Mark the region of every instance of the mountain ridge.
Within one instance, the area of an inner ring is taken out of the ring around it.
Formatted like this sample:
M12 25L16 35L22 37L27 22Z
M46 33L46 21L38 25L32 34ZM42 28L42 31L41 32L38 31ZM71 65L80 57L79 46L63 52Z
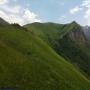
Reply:
M9 23L0 17L0 25L9 25Z
M62 40L60 39L67 40L67 38L63 39L66 35L67 28L71 29L72 27L65 25L60 26L52 24L48 25L49 24L41 26L43 25L37 26L36 29L34 24L34 27L26 29L25 27L22 27L17 24L9 24L11 25L0 26L0 69L0 86L5 87L14 87L20 90L73 90L90 90L90 80L77 68L63 56L60 54L62 53L58 54L56 53L54 48L53 48L49 45L57 45L57 41L55 40ZM65 28L63 32L61 30L60 34L57 29L60 28L62 29ZM61 54L63 54L67 56L67 54L63 53ZM43 28L43 32L39 32L41 31ZM40 30L38 32L34 32L38 30ZM64 35L61 34L66 34ZM60 36L59 38L57 37ZM65 46L65 41L64 44ZM69 46L71 43L70 41L70 43Z
M61 55L65 58L70 60L69 61L80 68L81 70L82 71L89 75L90 77L90 72L89 68L90 62L89 60L90 56L89 52L90 54L90 47L89 49L90 45L88 43L87 39L84 32L83 31L82 27L74 21L74 22L67 24L56 24L52 25L47 23L41 24L40 23L36 24L32 23L34 24L26 25L25 27L30 30L30 29L46 42L60 55Z

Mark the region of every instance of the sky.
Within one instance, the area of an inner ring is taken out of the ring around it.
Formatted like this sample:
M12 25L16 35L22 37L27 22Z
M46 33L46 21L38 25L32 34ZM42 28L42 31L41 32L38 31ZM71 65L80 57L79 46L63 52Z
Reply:
M50 22L59 23L63 24L73 22L71 21L75 21L81 25L89 25L90 27L90 0L0 0L0 17L4 19L10 23L17 23L21 25L24 25L29 23L38 22Z

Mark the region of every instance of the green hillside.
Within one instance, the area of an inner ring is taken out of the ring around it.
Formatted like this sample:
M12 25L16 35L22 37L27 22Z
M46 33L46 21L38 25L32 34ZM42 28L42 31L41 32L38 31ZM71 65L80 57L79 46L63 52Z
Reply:
M74 22L67 24L63 24L47 23L34 23L26 25L25 27L29 29L27 30L32 30L34 33L45 41L60 55L61 55L67 60L71 62L78 68L80 68L80 71L83 73L88 77L90 77L90 45L88 43L84 34L81 26L74 21Z
M80 73L78 69L76 69L73 65L69 63L63 58L55 53L49 46L33 33L17 25L10 25L8 26L0 26L0 87L14 87L19 89L17 90L90 90L90 82L85 76Z
M0 26L3 25L9 25L9 23L4 20L0 17Z

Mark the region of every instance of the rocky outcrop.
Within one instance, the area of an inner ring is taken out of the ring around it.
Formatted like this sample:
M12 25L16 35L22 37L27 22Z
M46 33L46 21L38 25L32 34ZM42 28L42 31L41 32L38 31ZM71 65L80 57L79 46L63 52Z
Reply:
M68 31L68 34L71 40L76 42L79 43L86 42L87 40L85 35L82 29L82 27L75 22L72 23L73 25L72 31L71 29L69 33Z

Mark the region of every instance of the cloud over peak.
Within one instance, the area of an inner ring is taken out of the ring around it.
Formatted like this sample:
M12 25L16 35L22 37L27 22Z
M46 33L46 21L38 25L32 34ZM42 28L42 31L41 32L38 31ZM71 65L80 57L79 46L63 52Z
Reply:
M85 12L84 18L85 18L87 22L85 23L89 25L90 25L90 0L85 0L83 1L81 6L86 9Z
M74 14L80 11L81 10L83 9L78 6L73 7L75 8L70 9L70 14Z
M0 5L4 4L8 2L8 0L0 0Z
M25 9L24 12L23 18L26 19L27 22L41 22L41 20L36 18L39 16L37 15L28 9Z
M21 5L9 5L9 0L0 0L0 17L3 18L10 23L20 23L18 24L23 25L29 23L35 22L39 22L42 20L38 19L38 15L31 11L30 9L22 7Z
M84 14L82 18L83 18L84 21L85 19L85 24L90 25L90 0L82 0L82 3L79 5L75 6L75 7L70 9L69 12L71 15L77 14L78 12L83 11L83 15Z

